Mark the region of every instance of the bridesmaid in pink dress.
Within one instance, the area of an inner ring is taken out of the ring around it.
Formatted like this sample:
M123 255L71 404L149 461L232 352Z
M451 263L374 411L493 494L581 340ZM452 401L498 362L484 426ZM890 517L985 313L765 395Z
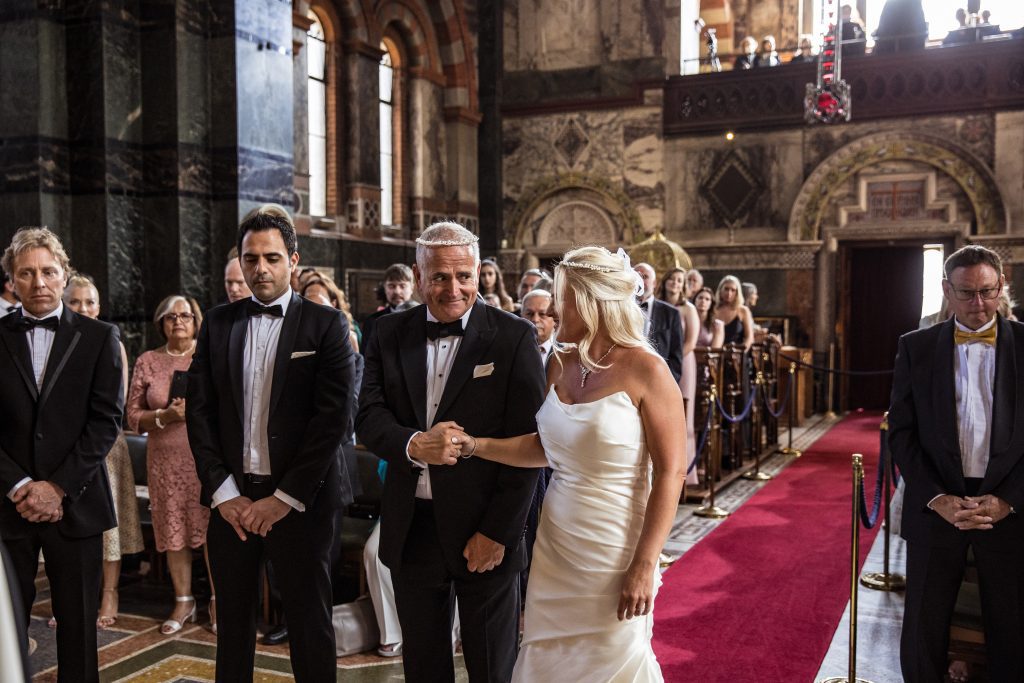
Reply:
M202 319L198 306L190 299L175 295L166 298L158 307L154 322L166 342L164 346L145 352L137 359L127 403L127 422L134 431L147 433L147 472L154 534L157 552L167 552L169 570L174 587L176 604L171 615L162 625L161 634L170 635L181 630L185 623L196 620L196 602L192 594L191 571L193 550L205 546L210 510L200 504L200 486L186 431L184 398L169 399L174 371L188 371L195 346L195 338ZM214 601L211 597L211 619L215 631Z
M688 471L685 483L695 485L699 484L696 469L688 469L696 456L695 425L696 362L694 351L697 344L697 337L700 325L696 309L689 300L686 289L686 271L675 267L666 273L656 291L657 298L676 307L680 314L683 343L682 351L683 355L682 369L679 384L685 405L687 442L686 447L686 463Z

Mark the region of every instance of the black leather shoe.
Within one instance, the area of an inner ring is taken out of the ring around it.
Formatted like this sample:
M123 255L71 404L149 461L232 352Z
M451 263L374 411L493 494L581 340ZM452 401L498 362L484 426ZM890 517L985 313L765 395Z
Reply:
M288 642L288 631L286 623L272 627L263 637L260 642L265 645L278 645Z

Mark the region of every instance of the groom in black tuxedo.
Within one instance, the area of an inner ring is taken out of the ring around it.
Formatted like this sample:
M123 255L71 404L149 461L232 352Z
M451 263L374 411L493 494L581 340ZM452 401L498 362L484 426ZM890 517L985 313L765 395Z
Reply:
M218 639L216 673L217 682L252 681L259 569L264 552L273 564L289 630L292 672L298 682L334 681L337 674L330 574L330 547L336 536L339 511L352 497L341 454L353 399L353 359L347 323L339 311L300 298L290 288L290 274L298 262L295 230L287 211L276 205L266 205L250 213L239 226L238 239L241 267L253 297L211 309L202 325L189 374L186 405L188 435L202 489L202 503L213 507L208 533L209 558L217 592Z
M56 621L58 681L92 682L98 680L96 624L101 580L102 532L117 525L104 461L117 436L122 414L122 364L116 327L81 316L64 306L61 299L68 273L68 258L56 236L44 227L19 229L3 257L3 269L9 273L24 307L0 319L0 403L3 413L0 430L0 537L9 554L18 582L20 620L27 625L34 597L39 553L43 549Z
M538 470L510 467L472 457L458 459L460 428L476 436L509 437L536 432L535 416L542 402L545 382L534 325L476 300L480 262L475 235L455 223L439 223L427 229L418 240L415 276L425 306L381 317L368 349L356 429L362 443L388 463L381 513L380 557L392 572L403 638L404 672L408 681L454 681L451 639L453 597L457 597L466 666L471 681L508 681L516 658L520 604L517 578L526 561L523 538L526 515L534 493Z
M1024 325L1001 318L996 313L1005 281L997 254L975 244L954 253L946 260L943 290L953 316L944 323L905 335L899 341L889 416L889 445L906 484L901 533L907 542L907 589L901 643L901 667L907 683L943 681L947 670L950 621L971 548L979 580L989 681L1024 681L1024 511Z

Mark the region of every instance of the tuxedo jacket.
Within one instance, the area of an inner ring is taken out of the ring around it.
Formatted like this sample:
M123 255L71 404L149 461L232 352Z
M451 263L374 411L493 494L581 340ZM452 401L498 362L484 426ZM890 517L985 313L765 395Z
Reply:
M371 343L372 338L376 331L376 325L380 318L395 312L399 312L413 308L419 305L417 301L409 300L394 309L390 304L366 317L361 325L362 341L360 348L365 354L365 348Z
M956 396L954 322L952 318L944 323L904 335L899 341L888 421L890 450L906 483L901 535L908 540L943 547L952 547L965 542L1000 544L1024 541L1024 433L1024 402L1021 395L1024 379L1024 325L999 318L997 342L989 462L978 495L992 494L1006 501L1017 511L995 525L992 530L961 532L927 507L932 498L941 494L966 495L959 441Z
M655 349L666 361L677 383L680 379L682 371L682 326L679 312L674 306L654 298L649 301L652 307L649 313L650 317L650 324L647 337Z
M17 328L22 315L12 314L0 319L0 401L4 414L0 424L0 535L5 539L26 538L36 525L22 519L6 493L23 478L56 483L65 491L64 516L57 524L59 532L69 538L91 537L117 525L104 461L120 431L123 408L122 369L118 330L115 326L76 314L65 306L48 356L41 389L37 390L26 332Z
M314 504L339 508L351 501L351 487L344 466L342 448L354 396L353 379L354 366L347 322L338 310L308 301L293 293L282 324L273 371L267 428L272 484L310 509ZM213 308L205 317L189 371L186 406L188 436L202 488L201 503L210 506L212 497L227 477L232 475L241 490L244 476L243 463L243 359L249 324L247 299Z
M360 440L371 451L389 462L382 501L380 555L387 566L397 569L414 512L416 484L421 470L406 457L406 446L416 431L427 431L432 425L426 423L426 305L379 318L375 337L366 351L366 364L356 428ZM535 327L527 321L478 301L473 307L433 422L454 421L475 437L510 437L536 432L536 413L543 400L545 377L537 347ZM506 546L506 559L500 570L518 573L526 559L520 548L527 512L534 492L538 469L512 467L470 456L451 466L433 466L429 469L438 533L448 567L465 566L462 552L469 539L476 531Z

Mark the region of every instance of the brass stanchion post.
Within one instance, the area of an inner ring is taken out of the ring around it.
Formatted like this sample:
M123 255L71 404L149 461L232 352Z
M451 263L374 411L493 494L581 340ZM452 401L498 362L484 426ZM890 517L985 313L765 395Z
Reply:
M798 376L796 372L796 362L791 362L789 368L789 382L788 389L791 393L788 399L789 402L787 414L788 418L788 445L780 450L780 454L793 455L798 458L802 455L801 451L793 448L793 429L795 417L798 389L796 383Z
M709 463L707 468L708 472L709 494L707 502L701 507L694 511L694 515L701 517L715 519L721 519L730 515L729 511L715 505L715 482L718 476L718 459L713 451L720 447L720 429L715 435L713 443L709 444ZM714 412L717 406L717 388L713 383L709 390L709 410L712 411L711 423L714 423Z
M823 679L820 683L871 683L856 676L857 601L858 591L860 503L863 483L863 473L862 454L852 454L853 482L852 523L851 548L851 586L848 672L847 677L831 677Z
M831 342L829 348L828 374L827 381L827 408L826 417L831 419L837 417L833 409L834 401L834 380L835 358L835 343Z
M882 457L879 464L884 468L883 475L883 486L885 511L883 572L866 572L860 579L861 584L872 589L886 591L903 591L906 586L906 580L903 575L890 572L890 518L891 494L890 490L891 482L891 462ZM883 432L888 432L887 412L880 427Z
M745 472L742 476L744 479L758 481L765 481L773 479L772 475L760 471L761 453L759 439L755 439L756 446L755 451L755 461L753 470ZM764 376L762 372L758 370L755 380L755 385L753 388L755 403L757 399L757 393L761 388L764 383Z

